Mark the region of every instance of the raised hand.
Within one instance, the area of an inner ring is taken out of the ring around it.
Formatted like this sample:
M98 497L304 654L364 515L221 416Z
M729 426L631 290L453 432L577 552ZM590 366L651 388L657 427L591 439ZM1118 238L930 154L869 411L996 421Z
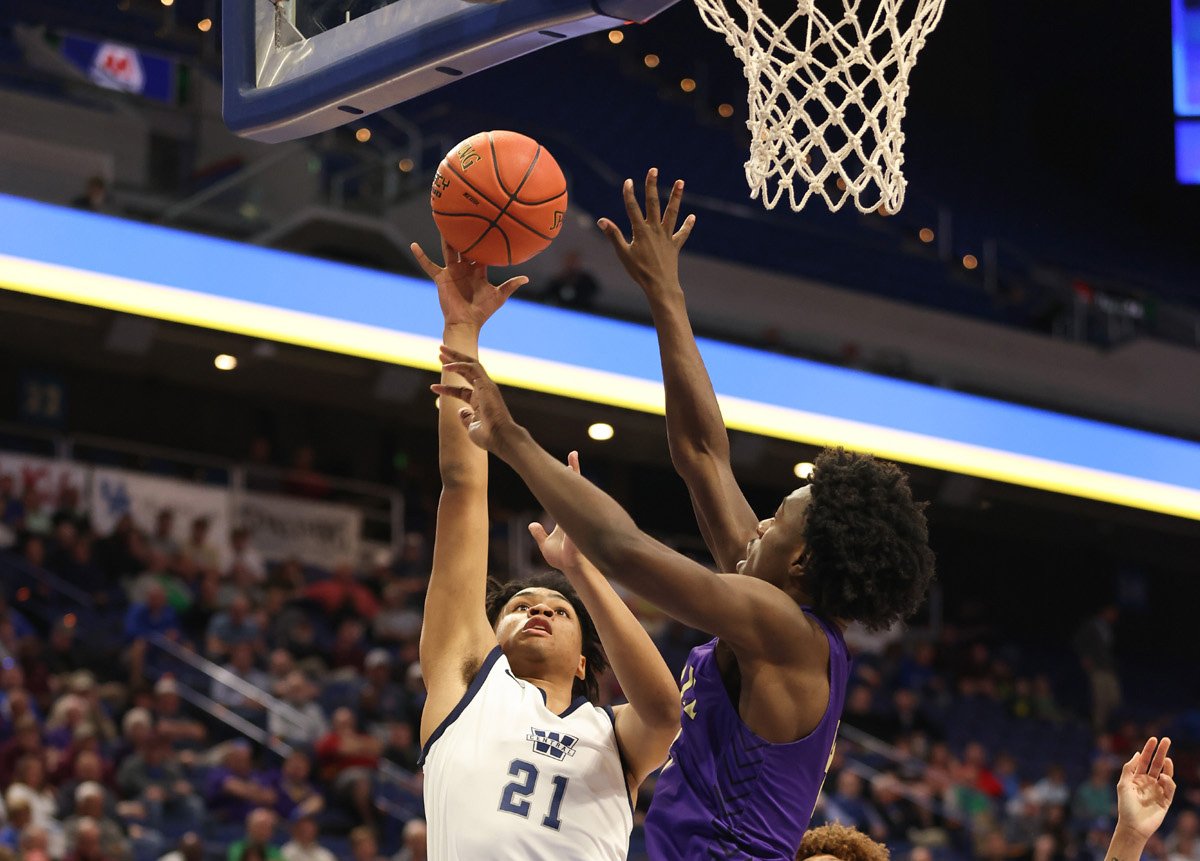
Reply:
M430 389L441 397L451 397L463 402L467 405L459 410L459 417L467 429L470 439L479 447L490 452L495 452L501 431L516 426L499 390L477 358L464 354L442 345L440 349L440 359L444 369L460 375L468 382L469 386L432 385Z
M574 544L559 523L548 536L541 523L535 521L528 526L529 532L536 542L547 564L560 571L566 572L576 570L580 565L583 558ZM576 474L580 473L578 451L572 451L568 457L568 465Z
M631 239L628 243L619 228L608 218L599 219L598 225L613 246L618 258L632 278L646 291L661 285L670 286L678 283L678 257L695 224L696 215L688 215L681 226L676 230L684 185L683 180L677 180L673 185L666 208L660 215L660 206L657 168L651 168L647 175L645 186L645 212L638 206L632 180L626 180L622 190L627 213L631 224Z
M1118 829L1128 829L1144 840L1148 840L1161 825L1171 804L1176 788L1173 778L1174 766L1168 755L1171 743L1168 737L1160 741L1152 737L1124 766L1117 786L1118 804Z
M441 244L445 266L439 266L431 260L417 243L411 243L410 248L419 265L437 286L440 306L447 326L467 324L479 329L492 316L517 289L529 281L525 276L516 276L495 287L488 281L486 265L463 259L461 255L450 247L443 238Z

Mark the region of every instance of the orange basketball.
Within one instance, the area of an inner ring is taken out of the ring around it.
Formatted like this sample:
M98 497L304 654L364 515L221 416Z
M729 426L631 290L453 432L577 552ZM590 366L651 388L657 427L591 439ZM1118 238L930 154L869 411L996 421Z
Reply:
M434 219L445 241L465 258L490 265L514 265L525 261L547 248L560 231L567 208L566 180L556 161L546 149L529 137L508 130L477 133L454 147L443 159L432 183L431 200Z

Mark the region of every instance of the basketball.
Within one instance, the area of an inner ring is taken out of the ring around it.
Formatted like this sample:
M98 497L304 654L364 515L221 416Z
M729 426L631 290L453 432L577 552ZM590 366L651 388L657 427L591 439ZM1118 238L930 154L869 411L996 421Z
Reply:
M565 177L552 155L536 141L524 135L509 131L479 132L456 145L441 161L430 190L434 222L449 245L468 259L491 265L512 265L524 262L547 248L560 231L568 204Z

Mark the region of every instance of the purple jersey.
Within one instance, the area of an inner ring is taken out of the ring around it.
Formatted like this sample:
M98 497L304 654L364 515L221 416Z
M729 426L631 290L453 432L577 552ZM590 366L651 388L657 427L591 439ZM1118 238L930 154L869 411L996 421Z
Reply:
M850 669L849 653L840 631L809 612L804 612L820 624L828 639L830 696L824 716L810 735L791 743L773 744L761 740L742 721L723 684L716 660L716 639L692 650L682 674L682 728L671 748L669 762L659 777L644 827L648 854L656 861L697 861L705 859L792 861L808 826L832 756Z

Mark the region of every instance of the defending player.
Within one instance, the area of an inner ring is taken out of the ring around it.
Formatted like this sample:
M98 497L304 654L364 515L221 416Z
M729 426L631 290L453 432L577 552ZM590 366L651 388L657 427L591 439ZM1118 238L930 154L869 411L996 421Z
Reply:
M923 599L934 572L922 504L914 503L905 476L895 465L838 449L819 454L810 484L788 495L774 517L760 522L732 476L728 436L713 389L692 333L678 273L678 256L696 221L690 215L676 232L684 184L678 180L660 217L656 169L647 174L645 214L638 207L632 180L623 184L623 195L633 234L629 243L610 219L598 222L624 266L648 297L658 337L665 389L668 437L673 464L687 485L703 536L721 569L764 580L795 598L777 633L788 647L739 643L725 635L693 651L685 670L685 685L695 678L695 697L709 702L708 715L683 715L683 731L672 753L676 767L663 773L646 824L648 846L657 859L697 858L709 840L729 847L732 857L791 858L809 819L784 815L797 809L811 813L829 761L844 698L846 649L841 630L852 620L878 630L914 613ZM745 751L732 760L710 740L716 734L731 734ZM750 787L741 781L751 773L759 777ZM768 561L768 533L776 550Z
M904 474L892 464L837 450L819 457L811 484L787 495L772 518L758 522L730 475L726 433L680 301L674 331L660 324L673 458L681 445L689 445L696 464L687 477L705 537L726 574L715 574L644 535L614 500L556 463L512 420L496 387L473 356L442 350L451 370L465 371L473 388L440 386L436 390L470 402L471 439L506 460L587 555L616 580L686 624L714 635L715 640L694 650L682 675L682 729L659 781L646 823L647 848L656 861L718 857L792 860L810 817L831 757L848 676L849 658L841 631L852 620L877 629L912 614L923 599L934 571L922 506L913 501ZM625 251L631 273L657 277L672 270L694 219L673 235L681 190L673 197L665 220L658 219L657 202ZM647 220L660 224L653 241L642 241ZM631 217L640 216L629 184L625 191ZM679 425L696 424L684 434Z
M597 570L581 557L560 529L548 536L536 523L530 528L549 563L565 572L487 589L487 456L470 443L452 405L446 403L439 418L440 465L443 483L419 655L428 692L421 722L430 859L560 861L626 858L632 822L632 797L645 776L661 764L677 727L678 689L651 640ZM438 267L415 245L413 254L436 284L445 322L444 338L462 349L475 351L480 327L525 280L513 278L497 288L487 283L486 268L462 260L443 244L446 268ZM630 704L604 710L590 704L606 661L601 641Z

